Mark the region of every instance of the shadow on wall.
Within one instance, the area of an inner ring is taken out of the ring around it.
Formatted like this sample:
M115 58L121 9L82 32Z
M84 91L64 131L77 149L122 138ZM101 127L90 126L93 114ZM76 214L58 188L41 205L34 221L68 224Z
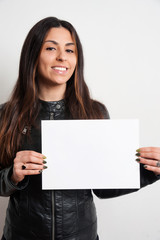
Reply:
M4 224L6 213L6 209L8 205L8 202L9 198L7 197L8 198L4 197L0 197L0 238L2 236Z

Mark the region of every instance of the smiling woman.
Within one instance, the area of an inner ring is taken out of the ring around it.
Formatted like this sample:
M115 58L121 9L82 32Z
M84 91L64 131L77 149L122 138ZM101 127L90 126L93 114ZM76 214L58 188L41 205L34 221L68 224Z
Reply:
M66 89L66 84L73 74L75 70L77 61L76 47L74 43L71 35L69 31L63 27L58 28L54 28L50 29L44 41L39 58L38 63L38 76L39 88L40 92L39 93L39 97L43 100L49 101L50 100L58 100L57 98L53 99L53 95L54 96L60 95L57 97L60 99L64 98ZM55 94L52 93L55 92Z
M56 120L77 119L108 119L109 115L107 109L103 104L91 99L88 88L84 80L83 67L83 55L82 46L76 31L70 23L53 17L49 17L41 20L31 29L24 43L21 54L18 79L11 97L6 104L1 105L0 112L0 144L1 148L0 155L0 196L10 196L9 204L7 209L3 240L20 240L24 239L33 240L41 239L50 240L94 240L98 239L97 230L97 220L95 207L91 190L69 190L43 191L42 187L41 172L47 168L46 163L46 158L41 151L41 120L47 120L52 119ZM138 150L138 162L145 164L145 168L141 166L141 187L145 186L154 182L159 179L156 174L160 173L160 148L142 148ZM97 189L93 191L95 195L101 198L107 198L114 197L138 190L136 189ZM69 150L72 151L72 146L68 145ZM63 178L60 171L59 176ZM56 140L56 135L52 137Z

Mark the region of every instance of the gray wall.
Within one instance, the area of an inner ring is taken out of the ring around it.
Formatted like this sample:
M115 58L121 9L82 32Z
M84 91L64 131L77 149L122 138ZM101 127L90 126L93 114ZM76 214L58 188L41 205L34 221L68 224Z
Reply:
M76 28L79 34L84 48L85 62L85 76L93 97L105 103L109 110L111 117L116 119L123 118L136 118L140 119L140 146L160 146L160 129L159 127L160 117L160 33L159 29L160 23L160 1L156 0L99 0L85 1L63 0L59 1L49 0L44 1L40 0L29 1L19 0L0 0L0 27L1 31L0 44L0 102L5 102L17 78L18 65L21 48L25 37L31 27L40 19L49 16L56 16L63 19L69 20ZM101 239L108 239L113 240L117 239L130 240L140 239L147 240L160 239L160 230L159 219L160 211L159 207L160 197L160 183L158 182L136 193L118 198L105 200L95 199L99 221L98 227ZM0 233L1 235L4 222L7 200L7 198L0 198Z

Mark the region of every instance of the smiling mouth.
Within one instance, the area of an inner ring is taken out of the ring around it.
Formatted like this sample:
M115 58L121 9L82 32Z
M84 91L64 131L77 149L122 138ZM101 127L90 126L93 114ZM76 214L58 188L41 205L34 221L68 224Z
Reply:
M68 68L64 67L52 67L52 69L62 72L64 72L68 70Z

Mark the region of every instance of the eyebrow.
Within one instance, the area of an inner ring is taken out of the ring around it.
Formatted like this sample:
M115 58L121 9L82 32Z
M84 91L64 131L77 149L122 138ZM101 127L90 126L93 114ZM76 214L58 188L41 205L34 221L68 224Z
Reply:
M44 42L50 42L56 45L58 45L58 42L57 42L53 40L47 40ZM76 45L72 42L70 43L66 43L65 46Z

